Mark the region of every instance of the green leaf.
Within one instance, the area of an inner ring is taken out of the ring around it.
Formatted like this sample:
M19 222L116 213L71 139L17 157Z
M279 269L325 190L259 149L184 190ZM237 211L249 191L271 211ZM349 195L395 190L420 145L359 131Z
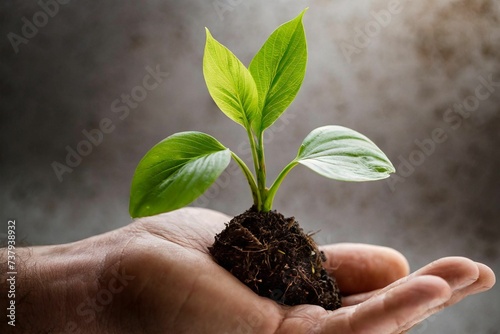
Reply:
M203 71L207 87L211 96L220 109L231 119L248 129L257 115L258 111L258 95L255 83L249 71L233 53L213 38L208 29L206 29L207 36L203 62Z
M153 215L178 209L190 203L206 191L219 176L229 164L231 157L231 152L213 137L200 132L181 132L168 137L153 147L143 158L140 162L133 177L129 210L132 217L140 217Z
M274 31L250 63L249 68L257 87L259 99L259 107L262 111L261 116L261 120L255 124L256 132L260 133L273 124L293 101L300 88L304 78L306 70L307 56L307 50L306 39L302 19L307 9L302 12L294 19L283 24Z
M394 167L387 157L373 142L363 135L353 130L340 126L325 126L313 130L304 140L300 148L295 161L308 167L319 174L332 179L347 181L366 181L383 179L389 177L389 174L395 172Z

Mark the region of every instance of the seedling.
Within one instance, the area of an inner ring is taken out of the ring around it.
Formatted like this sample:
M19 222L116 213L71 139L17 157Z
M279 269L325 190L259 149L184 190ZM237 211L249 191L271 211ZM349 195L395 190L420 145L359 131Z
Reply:
M253 160L253 170L235 153L208 134L193 131L177 133L168 137L153 147L141 160L135 172L132 182L130 204L131 217L149 216L182 208L204 193L216 180L233 159L241 168L249 184L253 200L253 207L242 215L235 217L223 232L216 236L216 240L210 251L219 264L223 266L258 293L289 305L306 302L313 303L332 309L338 307L340 299L323 302L316 300L321 296L295 301L291 300L293 290L298 294L312 295L309 290L290 288L304 272L312 278L305 278L310 283L318 279L321 291L336 289L335 284L330 282L321 264L324 258L310 237L304 234L292 217L286 219L278 213L271 211L276 193L288 173L297 165L303 165L327 178L344 181L369 181L387 178L395 170L388 158L371 140L356 131L337 125L324 126L314 130L304 139L295 158L284 168L271 185L267 187L264 142L264 133L285 111L298 93L306 72L307 48L303 22L304 10L294 19L282 25L272 33L247 68L231 51L214 39L207 28L203 65L204 76L209 93L222 112L245 129L250 144ZM262 267L266 267L271 277L281 270L282 284L266 286L268 278ZM300 234L305 242L288 245L282 244L287 238L286 232ZM305 257L303 264L292 263L298 255ZM249 260L256 263L248 265L241 263ZM274 257L275 264L271 265L268 260ZM251 234L242 237L242 230Z

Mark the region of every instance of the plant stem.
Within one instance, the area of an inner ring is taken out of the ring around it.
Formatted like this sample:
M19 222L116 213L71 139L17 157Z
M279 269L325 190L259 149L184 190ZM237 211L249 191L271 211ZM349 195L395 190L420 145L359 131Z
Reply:
M241 168L247 179L249 185L251 189L252 195L254 202L254 204L258 207L262 206L262 201L261 199L259 190L254 177L252 173L248 167L242 159L237 156L234 152L230 152L233 158L238 164Z
M264 151L263 132L260 132L256 144L256 138L252 132L251 127L247 127L247 133L249 140L251 148L254 167L257 183L258 200L256 201L254 195L254 203L258 210L263 212L270 211L264 209L264 203L267 197L268 190L266 187L266 171ZM254 181L255 184L255 178Z
M252 131L250 126L246 127L249 140L251 148L255 174L257 177L257 190L259 195L258 197L259 201L258 202L254 201L255 206L256 206L259 211L261 210L263 204L262 193L259 185L260 183L259 177L260 169L261 169L259 163L259 153L258 155L255 139L255 137Z
M261 131L258 139L257 154L257 163L259 167L256 173L257 179L258 188L260 192L261 202L262 204L259 210L264 212L269 211L263 206L266 201L268 190L266 187L266 170L265 157L264 148L263 135L263 131Z
M293 160L282 170L270 188L267 192L267 195L265 200L263 204L263 211L265 212L271 210L273 203L273 201L277 191L279 188L282 182L291 169L297 165L299 163L295 160Z

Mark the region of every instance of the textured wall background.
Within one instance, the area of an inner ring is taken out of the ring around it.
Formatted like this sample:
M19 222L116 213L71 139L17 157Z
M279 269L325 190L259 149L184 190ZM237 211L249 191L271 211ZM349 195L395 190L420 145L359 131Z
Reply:
M1 95L0 134L2 138L0 208L3 217L17 217L20 237L28 244L65 243L119 227L131 222L127 212L129 185L136 163L151 146L173 132L192 129L210 133L244 156L245 133L216 109L205 88L201 68L205 26L247 64L273 29L310 5L305 21L309 45L308 70L303 88L282 121L268 132L267 152L270 177L274 177L294 155L303 138L314 128L326 124L339 124L357 129L375 141L389 156L398 169L398 175L386 181L358 185L327 181L302 167L294 169L277 196L276 209L298 218L306 230L316 231L319 243L350 241L380 244L396 248L408 257L413 270L441 256L462 255L490 264L499 275L500 151L500 2L492 0L351 1L240 1L236 0L198 1L161 1L70 2L59 6L52 16L36 14L43 9L34 1L2 1L0 5L1 53L0 75ZM426 321L413 333L499 333L500 286L490 292L474 297ZM232 169L195 204L235 214L249 208L251 197L241 174ZM54 161L64 163L68 146L75 149L85 137L82 131L96 129L106 117L114 127L96 148L59 181L51 166ZM138 91L148 70L158 67L169 75L126 113L120 96ZM23 20L38 23L39 27L30 31ZM484 80L497 83L484 86Z

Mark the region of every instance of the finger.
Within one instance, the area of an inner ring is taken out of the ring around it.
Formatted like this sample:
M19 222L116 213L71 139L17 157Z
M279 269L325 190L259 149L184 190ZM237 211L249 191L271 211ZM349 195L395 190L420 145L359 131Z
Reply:
M336 279L342 293L346 295L371 291L384 287L409 273L409 266L407 261L402 254L390 248L378 246L362 244L342 243L343 244L329 245L320 247L320 250L324 251L327 259L324 265L327 271L331 273Z
M378 294L379 294L381 289L377 289L379 290L374 290L367 292L345 296L342 297L342 306L345 307L359 304Z
M478 271L478 275L477 279L470 284L465 283L462 288L459 288L452 292L452 296L446 303L437 306L428 310L424 316L426 318L438 312L444 308L455 304L459 302L468 296L473 294L482 292L487 290L491 288L495 283L495 276L493 272L490 268L485 265L480 263L474 262L477 267ZM407 324L410 328L421 320L417 320L415 322ZM474 270L471 270L469 273L472 277Z
M445 280L453 291L457 291L474 283L479 278L479 269L475 262L469 259L461 257L446 257L435 261L421 268L410 275L391 284L380 290L377 294L383 293L397 286L405 283L420 276L430 275L439 277Z
M450 305L455 303L461 300L467 296L478 293L483 292L492 288L496 281L495 275L493 271L487 266L481 263L476 262L477 268L478 266L479 275L477 280L471 284L457 291L450 302Z
M457 288L453 291L450 299L445 303L429 309L423 316L422 320L438 312L444 308L456 304L466 297L470 295L488 290L495 284L495 275L489 267L481 263L473 262L469 260L467 264L470 265L474 264L477 266L478 276L474 282L473 279L476 271L471 268L467 268L470 270L465 270L465 267L455 272L458 276L461 274L468 274L469 278L462 281L455 279L453 281ZM455 260L463 261L460 258L448 258L453 264ZM410 328L421 320L408 324Z
M481 263L475 263L477 266L479 271L479 275L477 280L471 284L464 287L455 291L449 301L443 305L435 309L429 310L429 315L438 312L442 308L450 306L455 304L459 302L468 296L474 294L482 292L488 290L492 288L496 281L495 275L493 271L487 266Z
M411 276L432 275L440 277L446 280L454 292L455 291L461 289L477 281L479 274L479 269L476 263L469 259L462 257L447 257L435 261L413 273Z
M349 306L358 304L376 295L384 292L415 277L423 275L433 275L441 277L447 281L454 291L453 295L449 302L445 306L449 306L458 302L467 296L476 293L488 290L495 284L495 274L490 268L483 264L474 262L466 258L454 257L448 257L436 261L422 268L411 275L392 284L385 288L380 290L376 290L364 293L351 295L343 298L343 306Z
M451 298L446 303L430 309L422 316L422 319L416 319L408 324L407 328L410 328L423 319L439 311L443 308L457 303L469 295L488 290L494 285L496 280L494 272L484 264L476 263L464 258L453 257L455 258L446 258L436 261L412 274L410 277L402 279L388 287L378 291L374 291L350 296L343 298L343 305L346 306L358 304L378 294L384 293L390 289L423 275L432 273L440 276L448 281L453 290Z
M409 325L422 320L429 309L433 309L442 305L451 297L451 290L446 281L441 278L433 276L420 276L397 286L358 305L340 309L323 318L320 333L343 333L347 334L366 333L399 333L407 329Z

